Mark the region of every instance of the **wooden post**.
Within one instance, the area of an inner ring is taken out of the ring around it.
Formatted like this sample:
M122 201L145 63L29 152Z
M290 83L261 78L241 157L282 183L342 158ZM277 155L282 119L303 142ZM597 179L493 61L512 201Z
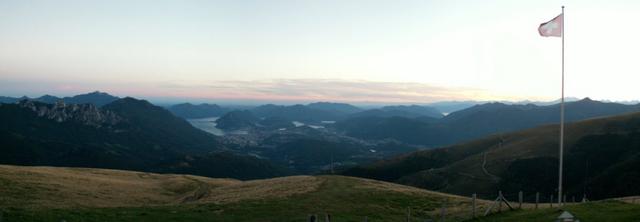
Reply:
M406 216L406 222L410 222L410 216L411 214L410 207L407 207Z
M476 202L477 194L474 193L472 196L472 218L476 218Z
M550 202L550 208L553 208L553 204L554 196L552 195L550 195L549 204Z
M502 206L503 197L502 192L500 189L498 196L499 199L498 212L501 212Z
M317 220L315 219L317 219L316 215L310 215L309 218L309 222L316 222Z
M539 192L536 192L535 201L535 209L538 209L539 199Z
M519 207L517 208L522 209L523 197L523 192L521 191L519 191L518 195L519 203Z
M331 222L331 215L327 213L325 216L325 222Z

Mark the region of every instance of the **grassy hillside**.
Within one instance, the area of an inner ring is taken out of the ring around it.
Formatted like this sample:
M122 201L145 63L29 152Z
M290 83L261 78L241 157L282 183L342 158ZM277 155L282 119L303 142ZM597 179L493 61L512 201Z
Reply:
M446 200L449 207L448 216L453 222L468 219L470 200L463 197L433 192L405 186L372 180L338 176L298 176L259 180L243 181L228 179L215 179L188 175L158 174L128 171L83 168L27 167L0 165L0 208L4 221L195 221L304 221L308 215L330 213L335 221L362 221L366 215L372 221L399 221L404 219L407 208L411 209L412 221L419 221L437 216L442 202ZM479 202L480 207L487 206L483 200Z
M640 221L640 205L636 204L632 204L616 201L605 201L601 202L594 202L582 204L565 206L561 209L555 208L551 209L529 210L520 210L502 213L479 218L475 220L468 220L475 222L510 222L514 221L523 222L548 222L553 221L565 210L570 212L578 219L583 222L618 222L622 221L629 222L636 222Z
M511 194L523 190L527 194L538 192L548 195L554 193L557 182L558 125L548 125L521 131L495 135L465 143L433 150L420 151L369 165L347 170L342 174L397 182L438 191L468 195L472 193L495 194L499 189ZM620 196L637 195L640 191L634 184L638 184L640 176L640 113L636 113L611 117L592 119L566 125L565 150L565 188L571 196L581 197L584 191L592 198L604 198Z

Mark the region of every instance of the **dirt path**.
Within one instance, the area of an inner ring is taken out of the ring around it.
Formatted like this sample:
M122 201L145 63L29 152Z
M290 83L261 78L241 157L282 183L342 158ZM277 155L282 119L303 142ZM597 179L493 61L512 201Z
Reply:
M489 153L485 151L483 154L483 159L482 168L483 172L497 183L501 180L501 178L488 172L487 168L486 170L487 157L487 153Z
M201 181L197 179L186 176L182 176L186 179L193 181L197 184L197 188L194 190L192 194L187 196L182 199L181 203L186 203L196 201L201 199L209 194L211 189L210 185L205 182Z

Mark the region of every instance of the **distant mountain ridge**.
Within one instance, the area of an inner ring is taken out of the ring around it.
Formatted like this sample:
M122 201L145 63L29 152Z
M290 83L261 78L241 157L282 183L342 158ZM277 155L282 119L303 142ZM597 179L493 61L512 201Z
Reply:
M30 100L44 103L53 104L59 101L69 104L81 104L90 103L98 107L100 107L106 104L113 102L119 98L103 92L97 91L89 93L76 95L71 97L66 97L62 98L50 95L45 95L35 98L30 98L25 96L20 98L8 97L0 97L0 103L15 103L21 100Z
M351 118L358 117L396 117L415 118L419 117L442 118L444 115L438 110L432 107L426 106L411 105L409 106L385 106L377 109L373 109L367 110L350 115Z
M349 114L356 113L362 111L362 109L352 105L344 103L319 102L315 102L317 103L311 103L306 106L313 109L315 109L322 110L339 113Z
M424 104L437 109L441 111L446 114L451 113L472 107L472 106L477 105L489 103L501 103L511 105L522 105L531 104L539 106L543 106L552 105L560 103L559 98L558 100L548 101L534 101L530 100L514 101L475 101L471 100L465 101L443 101ZM580 99L573 97L566 97L564 102L574 102L580 100ZM618 102L620 103L629 105L638 103L630 103Z
M319 102L306 105L299 104L290 106L269 104L263 105L247 110L241 115L241 111L230 112L220 117L219 122L223 122L222 127L232 126L232 121L240 121L234 126L229 128L250 127L256 125L263 125L269 127L273 125L275 120L278 120L278 125L284 125L285 120L291 122L295 121L306 124L322 124L328 121L331 122L361 117L400 117L423 118L440 118L444 116L434 108L423 106L387 106L376 109L364 110L348 104L340 103ZM260 120L265 120L259 124Z
M262 105L250 110L256 117L262 118L277 117L286 119L292 121L298 121L308 123L318 123L322 121L334 121L338 119L342 119L346 115L338 112L329 111L326 109L318 109L312 108L308 106L298 104L298 105L285 106L281 105L268 104L266 105Z
M326 120L334 120L348 114L363 111L359 108L345 103L318 102L305 105L298 104L296 105L281 105L267 104L249 108L249 107L240 108L231 106L225 107L214 104L204 104L195 105L188 103L177 104L169 107L168 109L177 116L184 118L197 118L220 117L234 110L249 110L256 116L262 118L267 118L274 117L292 120L315 122Z
M531 104L523 105L516 104L512 105L500 103L485 103L452 113L439 119L418 119L414 117L397 117L393 118L377 116L366 118L352 118L341 121L335 124L336 129L354 137L366 139L394 139L405 142L430 146L434 147L452 144L492 134L524 129L559 122L560 105L539 106ZM600 102L587 98L578 101L566 103L565 121L569 122L604 116L616 115L626 113L640 111L640 104L630 105Z
M110 94L98 91L97 91L89 93L77 95L72 97L65 97L61 99L66 103L79 104L90 103L100 107L113 102L119 99L118 97L110 95Z

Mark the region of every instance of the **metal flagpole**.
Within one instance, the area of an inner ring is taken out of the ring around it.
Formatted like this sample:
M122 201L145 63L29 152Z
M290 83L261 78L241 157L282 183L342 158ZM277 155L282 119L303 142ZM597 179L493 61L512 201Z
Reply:
M562 83L561 92L562 98L561 96L560 115L560 133L559 156L559 173L558 196L558 201L559 205L562 205L562 200L563 168L563 155L564 133L564 77L564 39L565 35L564 30L564 22L565 18L564 13L564 6L562 6L562 23L561 27L562 49Z

